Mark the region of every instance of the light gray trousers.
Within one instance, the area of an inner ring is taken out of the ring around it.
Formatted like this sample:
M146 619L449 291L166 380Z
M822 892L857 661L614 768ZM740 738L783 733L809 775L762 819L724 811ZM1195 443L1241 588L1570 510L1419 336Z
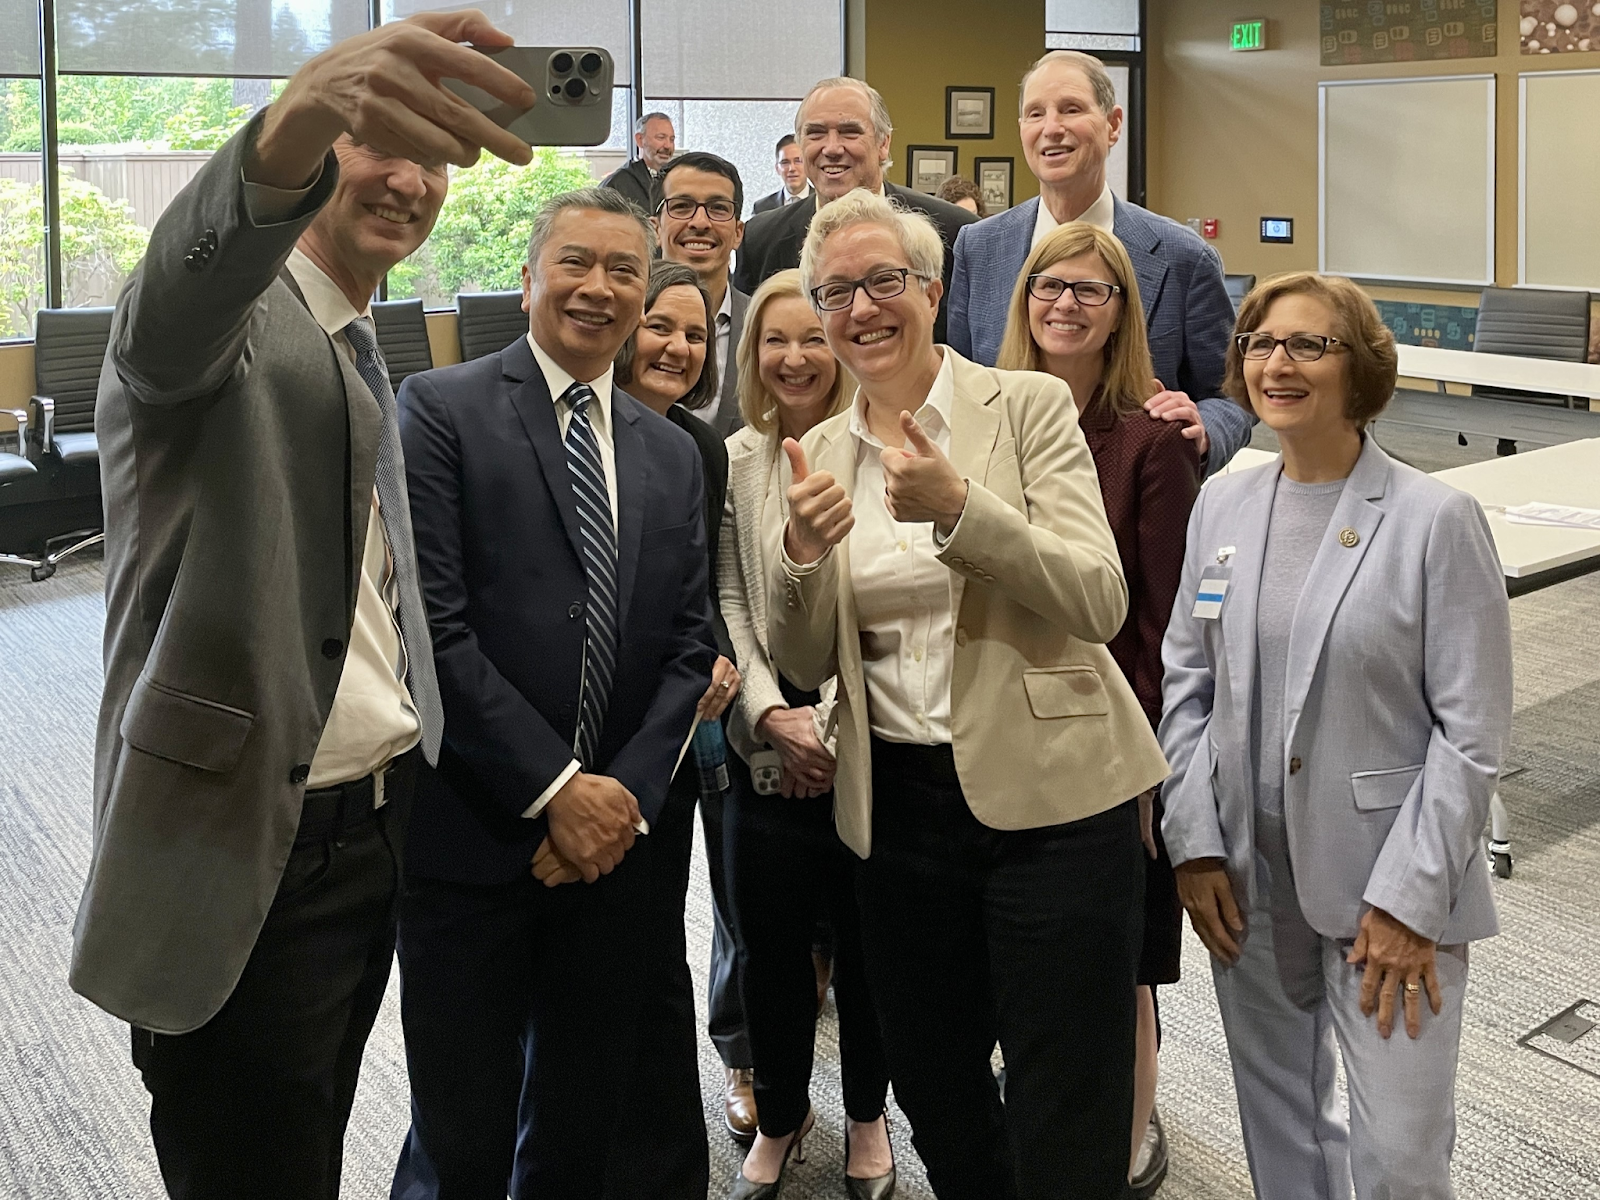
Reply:
M1376 1017L1363 1017L1359 1005L1362 968L1344 962L1351 943L1322 937L1306 923L1295 896L1281 817L1256 811L1256 904L1246 914L1247 929L1239 962L1230 968L1213 961L1215 984L1231 1058L1244 1141L1257 1200L1350 1200L1353 1188L1357 1200L1454 1200L1449 1168L1455 1137L1454 1089L1467 970L1467 946L1438 947L1436 970L1443 994L1442 1012L1435 1017L1423 996L1421 1034L1415 1041L1407 1036L1397 1000L1395 1030L1387 1042L1378 1034ZM1344 1063L1349 1094L1348 1117L1335 1091L1336 1043Z

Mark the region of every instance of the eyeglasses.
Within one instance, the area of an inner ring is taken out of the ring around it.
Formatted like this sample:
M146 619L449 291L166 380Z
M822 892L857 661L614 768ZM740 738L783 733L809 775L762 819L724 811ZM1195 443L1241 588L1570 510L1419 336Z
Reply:
M1343 349L1347 347L1338 338L1304 333L1293 334L1286 338L1276 338L1267 333L1256 332L1236 335L1235 341L1243 358L1255 360L1270 359L1279 345L1283 346L1289 359L1304 363L1317 361L1327 352L1336 348Z
M703 208L709 220L720 223L731 221L737 216L737 209L732 201L724 198L714 198L703 203L687 196L676 196L664 200L658 210L677 220L688 220L693 218L699 210Z
M931 277L914 272L908 268L893 268L878 271L867 277L851 281L834 281L814 287L810 293L814 306L821 311L836 311L848 308L852 305L857 290L864 290L870 299L885 301L901 294L906 290L908 278L914 277L926 283Z
M1107 282L1093 280L1067 281L1053 275L1042 273L1027 276L1027 288L1030 295L1044 302L1056 302L1069 288L1080 305L1092 307L1103 306L1123 290L1118 286Z

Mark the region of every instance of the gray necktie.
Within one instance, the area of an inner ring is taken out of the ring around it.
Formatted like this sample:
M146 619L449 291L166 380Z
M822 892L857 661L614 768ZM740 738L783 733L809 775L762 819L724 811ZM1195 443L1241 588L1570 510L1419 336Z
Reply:
M444 721L425 609L421 597L395 398L370 317L357 317L343 330L356 356L356 368L379 406L381 417L375 475L381 520L393 564L398 623L409 666L407 684L419 719L423 752L429 764L436 764Z

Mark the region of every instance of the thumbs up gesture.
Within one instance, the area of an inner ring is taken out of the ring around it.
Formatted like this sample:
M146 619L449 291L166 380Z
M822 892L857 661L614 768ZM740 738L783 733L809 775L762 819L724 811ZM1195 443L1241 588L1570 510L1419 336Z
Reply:
M944 453L935 445L910 412L902 412L899 421L906 440L903 448L886 447L880 455L886 482L886 505L891 516L901 522L933 522L941 537L949 537L964 508L968 487Z
M851 500L829 471L809 471L803 449L795 439L789 438L783 441L783 449L791 464L792 482L787 492L789 518L786 525L784 548L790 559L800 565L807 565L820 559L829 548L843 540L854 524Z

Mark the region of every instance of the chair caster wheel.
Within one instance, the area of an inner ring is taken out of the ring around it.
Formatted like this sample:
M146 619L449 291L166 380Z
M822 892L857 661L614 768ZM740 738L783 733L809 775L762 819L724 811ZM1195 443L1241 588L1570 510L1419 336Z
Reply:
M1513 871L1513 860L1508 843L1490 843L1490 854L1491 864L1494 876L1501 879L1511 878Z
M56 567L54 563L44 563L40 565L30 568L30 579L34 582L41 582L49 578L55 573Z

